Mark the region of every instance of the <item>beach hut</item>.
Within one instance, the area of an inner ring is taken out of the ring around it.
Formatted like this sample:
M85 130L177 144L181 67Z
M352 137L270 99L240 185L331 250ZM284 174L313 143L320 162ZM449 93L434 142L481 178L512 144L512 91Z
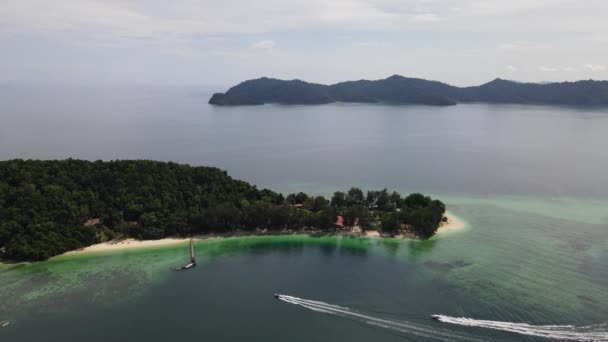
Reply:
M343 216L339 215L338 215L335 223L336 227L341 228L345 227L344 226L344 221Z

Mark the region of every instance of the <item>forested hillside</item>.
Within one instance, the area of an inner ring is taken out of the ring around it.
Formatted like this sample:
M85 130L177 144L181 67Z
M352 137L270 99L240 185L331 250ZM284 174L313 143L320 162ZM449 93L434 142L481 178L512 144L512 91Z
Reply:
M344 215L345 225L349 226L358 221L363 229L370 228L375 220L385 231L394 232L406 226L421 237L428 237L434 234L443 216L446 207L439 201L417 194L403 198L396 192L389 194L387 190L369 191L365 198L361 189L353 188L346 193L336 192L330 202L321 196L311 197L304 193L291 194L287 197L269 190L261 190L243 181L233 179L220 169L151 161L92 161L70 160L59 161L12 160L0 162L0 258L16 260L44 260L54 255L118 237L132 237L140 239L156 239L169 236L263 228L273 230L310 228L334 230L337 215Z
M309 83L299 80L282 80L266 78L245 81L231 88L225 93L215 93L208 103L216 105L256 105L268 103L293 104L319 104L337 102L437 105L441 106L475 102L490 103L567 105L574 106L608 106L608 81L597 81L593 80L544 84L534 83L524 83L498 79L479 86L467 87L458 87L435 81L393 75L385 79L377 80L363 80L343 82L331 85Z

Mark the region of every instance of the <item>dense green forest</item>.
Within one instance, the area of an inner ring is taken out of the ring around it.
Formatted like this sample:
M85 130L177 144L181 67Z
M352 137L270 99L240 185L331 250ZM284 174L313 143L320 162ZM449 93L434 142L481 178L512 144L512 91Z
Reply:
M322 104L335 102L382 103L397 104L414 104L443 106L461 103L481 102L486 103L539 104L583 106L608 106L608 81L597 81L593 80L544 84L534 83L525 83L498 79L479 86L467 87L458 87L435 81L393 75L385 79L349 81L328 85L310 83L299 80L282 80L266 78L245 81L231 88L225 93L215 93L208 102L215 105L256 105L268 103L295 104Z
M309 196L303 192L286 196L266 189L261 190L243 181L233 179L220 169L152 161L86 161L70 159L59 161L14 160L0 162L0 258L14 260L44 260L54 255L111 239L126 237L141 239L157 239L169 236L224 232L262 228L270 230L297 229L316 229L330 231L340 228L336 223L339 214L346 228L356 224L363 229L381 229L391 234L404 229L423 237L430 237L436 232L445 211L444 203L419 194L413 194L403 198L396 192L390 193L386 190L364 192L356 187L346 192L336 192L329 201L321 196Z

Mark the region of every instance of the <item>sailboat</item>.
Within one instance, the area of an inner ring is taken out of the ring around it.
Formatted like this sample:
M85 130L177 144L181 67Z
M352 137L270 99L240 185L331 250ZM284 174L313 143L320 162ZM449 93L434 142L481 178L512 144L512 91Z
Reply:
M194 241L192 236L190 239L190 262L179 267L174 270L185 270L190 269L196 266L196 262L194 246Z

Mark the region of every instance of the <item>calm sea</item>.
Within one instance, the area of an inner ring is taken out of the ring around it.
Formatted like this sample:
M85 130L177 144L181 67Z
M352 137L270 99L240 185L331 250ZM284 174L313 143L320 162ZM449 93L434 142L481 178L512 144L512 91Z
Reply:
M187 246L94 255L62 257L13 269L0 268L0 321L10 320L9 326L0 328L0 341L131 340L163 341L192 339L216 341L544 341L544 336L597 339L608 331L608 282L608 109L475 104L439 107L338 104L311 106L212 107L206 103L212 91L204 87L149 87L1 86L0 91L0 158L153 159L221 167L233 176L281 192L302 191L323 195L352 186L395 189L404 193L420 191L438 196L467 223L467 230L427 241L375 240L328 237L259 237L197 242L197 253L204 262L191 272L173 273L168 269L187 258ZM590 328L526 328L508 323L492 323L498 330L456 325L429 320L431 313L501 322L524 322L538 325L553 324L594 325ZM298 297L290 302L273 299L274 292Z

